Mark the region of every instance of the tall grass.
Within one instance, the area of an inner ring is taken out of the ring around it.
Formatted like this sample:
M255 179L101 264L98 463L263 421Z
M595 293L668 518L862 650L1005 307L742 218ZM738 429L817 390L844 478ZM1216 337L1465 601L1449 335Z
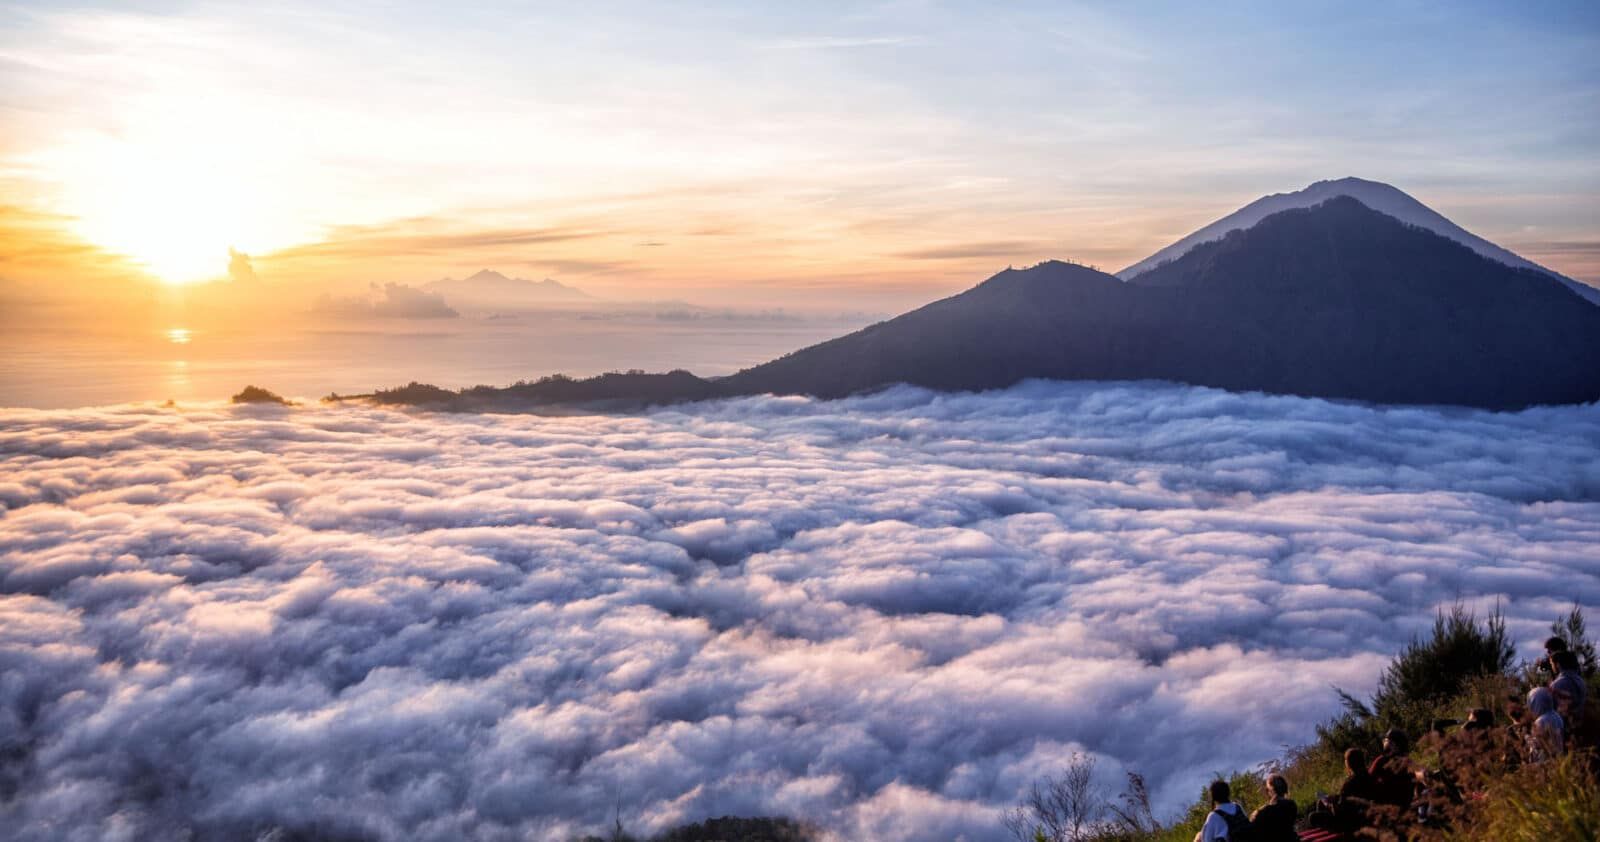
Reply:
M1591 842L1600 838L1600 783L1592 766L1592 756L1585 753L1570 753L1553 761L1524 767L1493 780L1485 793L1484 806L1465 827L1444 837L1455 842Z

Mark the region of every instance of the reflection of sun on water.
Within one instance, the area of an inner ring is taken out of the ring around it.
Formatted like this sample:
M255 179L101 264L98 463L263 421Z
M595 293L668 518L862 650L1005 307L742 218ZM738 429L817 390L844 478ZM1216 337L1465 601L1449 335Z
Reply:
M179 358L169 360L165 380L169 391L187 395L191 385L186 351L175 350L172 355ZM163 335L170 344L177 346L188 346L194 337L190 328L175 327L166 330Z
M187 393L190 383L188 364L186 360L174 360L170 362L166 377L166 384L169 389L179 393Z

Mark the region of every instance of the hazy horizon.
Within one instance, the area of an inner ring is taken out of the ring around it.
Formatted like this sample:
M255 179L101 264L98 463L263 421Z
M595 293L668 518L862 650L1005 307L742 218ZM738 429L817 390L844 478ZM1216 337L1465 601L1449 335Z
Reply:
M482 385L501 386L554 374L587 377L611 371L687 369L703 376L722 376L873 322L869 314L805 314L765 311L686 310L674 305L618 310L599 302L592 308L536 310L445 318L348 318L307 314L296 325L263 332L233 323L200 328L204 320L172 318L159 323L173 327L141 326L131 330L90 332L71 326L11 325L0 336L0 407L62 408L173 400L181 404L221 401L252 384L301 401L313 401L332 392L358 394L419 381L453 389Z

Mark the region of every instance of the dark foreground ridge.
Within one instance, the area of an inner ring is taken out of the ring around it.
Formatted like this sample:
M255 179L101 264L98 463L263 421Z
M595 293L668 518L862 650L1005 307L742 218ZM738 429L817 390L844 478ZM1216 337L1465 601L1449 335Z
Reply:
M1005 270L964 293L723 378L708 381L688 372L608 374L585 380L554 376L505 388L478 387L457 393L419 384L373 394L377 402L459 409L524 409L564 404L618 408L768 393L838 398L903 383L939 390L1001 389L1030 378L1070 380L1161 380L1228 389L1397 404L1448 404L1500 410L1600 400L1600 309L1545 273L1491 261L1459 243L1370 209L1354 198L1339 197L1313 207L1283 211L1125 282L1093 268L1053 261L1022 270Z

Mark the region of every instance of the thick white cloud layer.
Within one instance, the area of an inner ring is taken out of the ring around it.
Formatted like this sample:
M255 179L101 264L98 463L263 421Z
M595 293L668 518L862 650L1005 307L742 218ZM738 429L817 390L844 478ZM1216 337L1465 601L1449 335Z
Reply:
M1501 413L1356 406L1177 387L1033 384L987 395L936 395L908 388L841 402L752 398L624 417L438 416L364 409L230 407L0 412L0 825L21 840L194 838L547 839L600 829L620 804L624 823L643 831L717 814L785 814L816 820L846 839L998 839L1000 811L1075 748L1098 754L1110 785L1125 767L1147 773L1167 808L1194 796L1212 773L1271 758L1338 707L1330 685L1369 690L1387 657L1456 598L1484 608L1499 600L1526 644L1571 600L1600 605L1600 410L1593 406Z

